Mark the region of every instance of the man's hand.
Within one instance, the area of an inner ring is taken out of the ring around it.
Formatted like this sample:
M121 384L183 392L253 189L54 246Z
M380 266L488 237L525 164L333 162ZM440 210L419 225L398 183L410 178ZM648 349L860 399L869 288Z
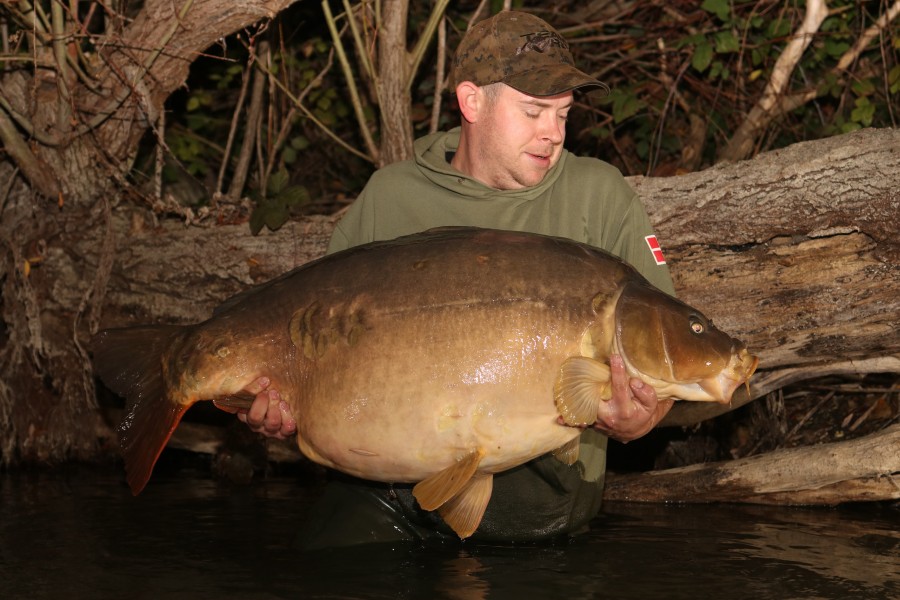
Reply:
M632 441L646 434L657 425L673 406L674 399L659 401L654 388L637 379L629 379L621 356L613 354L610 358L612 397L609 401L601 403L598 419L593 426L597 430L620 442Z
M252 431L279 439L286 439L295 434L297 429L295 421L287 403L281 399L279 392L273 389L267 389L271 381L265 377L260 377L243 389L256 397L247 412L238 412L238 419L247 424Z

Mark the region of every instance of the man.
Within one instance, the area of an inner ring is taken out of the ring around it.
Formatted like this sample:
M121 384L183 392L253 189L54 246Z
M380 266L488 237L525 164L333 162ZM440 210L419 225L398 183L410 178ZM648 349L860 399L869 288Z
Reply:
M462 120L460 128L419 138L415 144L415 158L379 169L334 230L328 253L377 240L389 239L439 226L463 225L516 230L562 236L595 245L623 257L661 290L674 293L666 265L656 259L649 242L654 239L644 208L616 168L596 159L574 156L563 148L566 118L573 104L573 90L607 89L605 85L575 68L566 41L544 21L527 13L507 11L476 24L460 43L454 62L454 79ZM611 357L613 398L605 404L597 424L582 433L579 461L568 467L549 455L495 476L492 499L474 539L527 542L581 531L599 511L604 479L607 435L621 441L635 440L653 428L672 407L672 401L659 402L653 389L627 377L620 357ZM450 533L439 518L418 508L408 486L364 482L338 476L328 487L303 538L306 547L439 537ZM283 439L297 430L289 409L274 390L264 390L269 381L260 380L250 391L259 395L247 414L239 416L255 430Z

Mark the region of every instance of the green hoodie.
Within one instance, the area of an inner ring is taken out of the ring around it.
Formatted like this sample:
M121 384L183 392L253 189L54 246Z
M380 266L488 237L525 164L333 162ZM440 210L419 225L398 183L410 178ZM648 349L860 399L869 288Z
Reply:
M566 237L605 249L630 262L659 289L675 295L667 266L657 263L646 238L653 235L645 210L618 170L599 159L579 157L565 151L541 183L531 188L501 191L486 186L450 166L449 161L459 144L459 128L417 139L414 159L393 164L377 171L337 225L328 248L330 253L373 241L386 240L440 226L459 225L516 230ZM472 538L493 541L532 541L583 530L600 509L605 470L607 437L589 428L581 435L580 459L570 467L548 455L495 476L492 497L479 529ZM330 510L335 514L321 530L329 543L338 536L336 530L373 531L373 538L381 539L376 523L387 524L382 531L404 530L410 537L431 537L433 531L450 532L439 518L418 508L409 486L337 482L350 488L329 498ZM334 508L344 503L349 507L343 511Z
M459 142L459 131L458 127L448 132L430 134L415 142L415 159L392 164L375 172L360 195L337 225L328 248L329 253L377 240L386 240L440 226L460 225L524 231L565 237L596 246L623 258L663 291L675 295L667 266L657 264L645 237L653 235L647 215L637 196L616 168L598 159L575 156L564 149L558 162L539 185L517 190L495 190L460 172L449 164L448 156L455 152Z

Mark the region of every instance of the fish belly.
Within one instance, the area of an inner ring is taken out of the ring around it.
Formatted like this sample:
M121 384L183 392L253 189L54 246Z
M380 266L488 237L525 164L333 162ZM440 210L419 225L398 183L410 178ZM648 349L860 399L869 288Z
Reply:
M305 394L298 398L293 409L298 422L298 442L302 452L317 462L359 477L383 481L417 482L453 463L477 448L485 452L478 471L492 473L508 469L562 446L579 434L579 430L558 424L552 388L558 370L565 358L579 349L578 333L541 315L539 307L518 305L502 307L446 307L409 314L385 314L376 320L351 350L335 350L320 357L312 368Z

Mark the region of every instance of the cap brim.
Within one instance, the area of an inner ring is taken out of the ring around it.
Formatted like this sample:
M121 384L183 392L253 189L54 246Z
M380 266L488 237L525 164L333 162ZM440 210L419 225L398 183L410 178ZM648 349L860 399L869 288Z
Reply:
M591 93L598 92L609 93L610 89L608 85L584 73L571 65L563 64L557 64L550 67L544 67L512 75L503 79L502 82L519 91L534 96L551 96L578 89Z

